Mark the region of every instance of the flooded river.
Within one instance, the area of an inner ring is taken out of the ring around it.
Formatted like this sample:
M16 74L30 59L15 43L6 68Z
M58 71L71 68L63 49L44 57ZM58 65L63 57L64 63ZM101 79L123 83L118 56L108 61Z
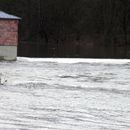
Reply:
M38 59L22 58L18 58L17 62L0 62L0 77L1 81L0 90L0 130L130 130L130 60L116 60L80 59Z

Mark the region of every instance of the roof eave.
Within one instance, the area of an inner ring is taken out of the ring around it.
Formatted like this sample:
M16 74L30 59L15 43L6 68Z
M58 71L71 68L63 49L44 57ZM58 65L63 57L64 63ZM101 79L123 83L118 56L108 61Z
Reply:
M0 18L0 20L21 20L21 18Z

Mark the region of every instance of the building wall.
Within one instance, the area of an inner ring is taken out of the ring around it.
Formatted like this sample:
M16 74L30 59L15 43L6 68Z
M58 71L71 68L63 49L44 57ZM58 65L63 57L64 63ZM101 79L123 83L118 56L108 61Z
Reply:
M4 20L0 19L0 60L16 60L17 55L17 51L18 37L18 20Z
M17 34L18 30L18 21L16 20L1 20L0 18L0 45L3 45L8 46L6 45L13 46L17 46L18 42L18 32Z
M17 46L0 46L0 60L16 60L17 54Z

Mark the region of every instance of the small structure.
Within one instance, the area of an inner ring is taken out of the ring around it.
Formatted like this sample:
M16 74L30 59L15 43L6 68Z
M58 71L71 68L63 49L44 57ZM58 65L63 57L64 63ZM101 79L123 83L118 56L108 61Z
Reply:
M17 54L18 37L18 21L19 23L20 18L6 13L2 11L0 11L0 60L16 60Z

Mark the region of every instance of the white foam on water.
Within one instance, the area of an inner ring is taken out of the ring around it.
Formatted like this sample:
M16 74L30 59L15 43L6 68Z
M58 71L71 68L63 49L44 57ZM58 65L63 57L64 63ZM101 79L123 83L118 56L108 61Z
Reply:
M58 58L60 59L52 58L30 58L18 57L18 60L15 62L0 62L0 70L2 82L7 80L6 84L0 85L0 129L3 130L23 130L21 129L30 130L84 130L130 130L130 73L129 75L130 68L130 60L124 59L114 60L116 59L78 59Z
M130 63L130 60L128 59L97 59L83 58L32 58L18 57L17 60L20 61L36 62L51 62L66 63L102 63L117 64L123 64Z

